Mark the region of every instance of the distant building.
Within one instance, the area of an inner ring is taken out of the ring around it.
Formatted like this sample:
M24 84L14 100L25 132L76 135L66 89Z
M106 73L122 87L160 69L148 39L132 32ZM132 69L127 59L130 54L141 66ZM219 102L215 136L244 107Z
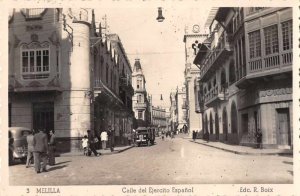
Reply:
M196 107L196 100L198 100L197 95L198 97L197 91L195 91L195 87L197 84L195 83L195 79L199 76L200 72L199 68L193 63L195 57L199 49L200 44L206 39L208 35L206 34L199 33L199 30L195 27L197 27L196 24L193 28L194 33L187 33L184 35L185 51L185 70L184 74L185 78L186 91L187 109L186 107L187 113L187 127L191 135L193 130L202 130L202 117Z
M150 101L149 101L146 89L146 80L142 70L141 64L139 59L136 59L134 64L132 76L132 82L134 90L133 101L133 109L135 117L137 124L136 126L149 126L151 122L151 114Z
M209 132L209 139L235 144L255 146L257 142L256 134L260 129L262 132L262 143L265 148L291 148L293 139L292 122L292 47L292 8L274 8L260 7L238 8L229 8L223 7L218 9L215 16L211 22L211 32L208 39L201 45L194 62L200 67L199 88L199 108L203 116L204 132Z
M182 131L187 128L188 112L187 114L188 103L186 97L186 89L184 85L182 88L178 88L177 91L177 106L178 116L177 114L178 120L178 124L177 131ZM199 129L194 129L195 131L200 129L198 128Z
M159 132L165 131L166 133L167 129L167 123L166 110L160 107L158 107L152 106L152 111L151 109L152 115L152 120L151 125L155 127L156 127Z
M173 92L171 92L170 95L170 104L171 102L170 109L170 122L169 120L171 131L176 131L178 126L178 111L177 104L178 106L177 97L177 91Z

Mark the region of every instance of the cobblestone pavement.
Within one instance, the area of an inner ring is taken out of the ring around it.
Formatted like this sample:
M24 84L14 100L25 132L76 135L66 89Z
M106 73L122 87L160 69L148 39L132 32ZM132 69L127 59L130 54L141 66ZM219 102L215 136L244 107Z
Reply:
M181 138L169 139L163 141L157 137L155 146L136 147L128 150L121 153L96 157L74 156L56 157L56 166L48 167L49 172L36 174L33 167L27 168L20 164L9 167L10 185L110 185L131 184L135 185L140 184L208 184L231 183L293 183L293 158L290 156L276 156L270 155L266 156L240 155L197 144Z

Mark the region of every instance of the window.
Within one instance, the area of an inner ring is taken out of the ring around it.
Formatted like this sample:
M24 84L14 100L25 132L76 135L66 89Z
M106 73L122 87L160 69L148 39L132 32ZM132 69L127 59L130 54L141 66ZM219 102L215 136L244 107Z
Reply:
M142 98L141 95L138 95L138 99L137 102L140 103L142 102Z
M143 119L143 112L142 111L138 111L138 119Z
M292 21L290 20L291 21L283 22L281 26L282 28L283 47L283 50L288 50L292 49L293 44L292 42L293 38L292 33L293 32L292 25Z
M264 28L265 46L265 51L266 55L271 55L269 54L277 53L279 51L278 40L278 34L277 25L272 25L272 26L265 28Z
M21 58L23 78L26 79L34 79L34 76L42 76L41 73L49 73L49 64L50 66L49 57L49 49L22 49L21 53L22 57ZM47 78L49 74L47 74L43 77L36 77L39 78Z
M235 70L234 62L232 61L229 67L229 82L230 84L234 83L236 79L235 74L236 73Z
M249 44L250 58L254 58L262 56L261 55L261 42L260 31L258 30L250 33L249 34Z

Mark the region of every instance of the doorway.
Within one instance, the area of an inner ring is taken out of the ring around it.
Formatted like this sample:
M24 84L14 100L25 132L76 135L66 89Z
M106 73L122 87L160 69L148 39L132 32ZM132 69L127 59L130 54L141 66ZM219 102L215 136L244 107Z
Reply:
M277 109L277 144L280 145L287 145L291 146L291 140L290 123L289 112L289 108L283 108L281 109Z
M225 109L224 107L222 116L223 122L223 128L224 140L227 141L228 139L228 121L226 107Z
M33 129L36 131L40 129L45 129L47 133L51 130L54 130L54 106L53 102L45 102L43 103L33 103Z
M219 140L219 119L217 111L215 114L215 126L216 136L216 140Z

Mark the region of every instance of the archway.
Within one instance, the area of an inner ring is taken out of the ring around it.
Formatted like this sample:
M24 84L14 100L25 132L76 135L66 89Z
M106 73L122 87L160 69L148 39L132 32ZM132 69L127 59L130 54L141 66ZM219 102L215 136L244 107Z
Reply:
M213 134L213 122L212 113L210 113L210 134Z
M205 124L204 126L205 128L204 134L205 136L208 131L208 121L207 114L205 114Z
M215 114L215 128L216 136L216 140L219 140L219 119L217 111Z
M224 140L227 141L228 137L228 125L227 112L225 107L224 107L222 116L223 122L222 120L223 124L223 128Z
M233 133L237 133L237 120L238 116L237 115L237 111L235 102L232 102L231 109L231 129L232 127L231 132Z

